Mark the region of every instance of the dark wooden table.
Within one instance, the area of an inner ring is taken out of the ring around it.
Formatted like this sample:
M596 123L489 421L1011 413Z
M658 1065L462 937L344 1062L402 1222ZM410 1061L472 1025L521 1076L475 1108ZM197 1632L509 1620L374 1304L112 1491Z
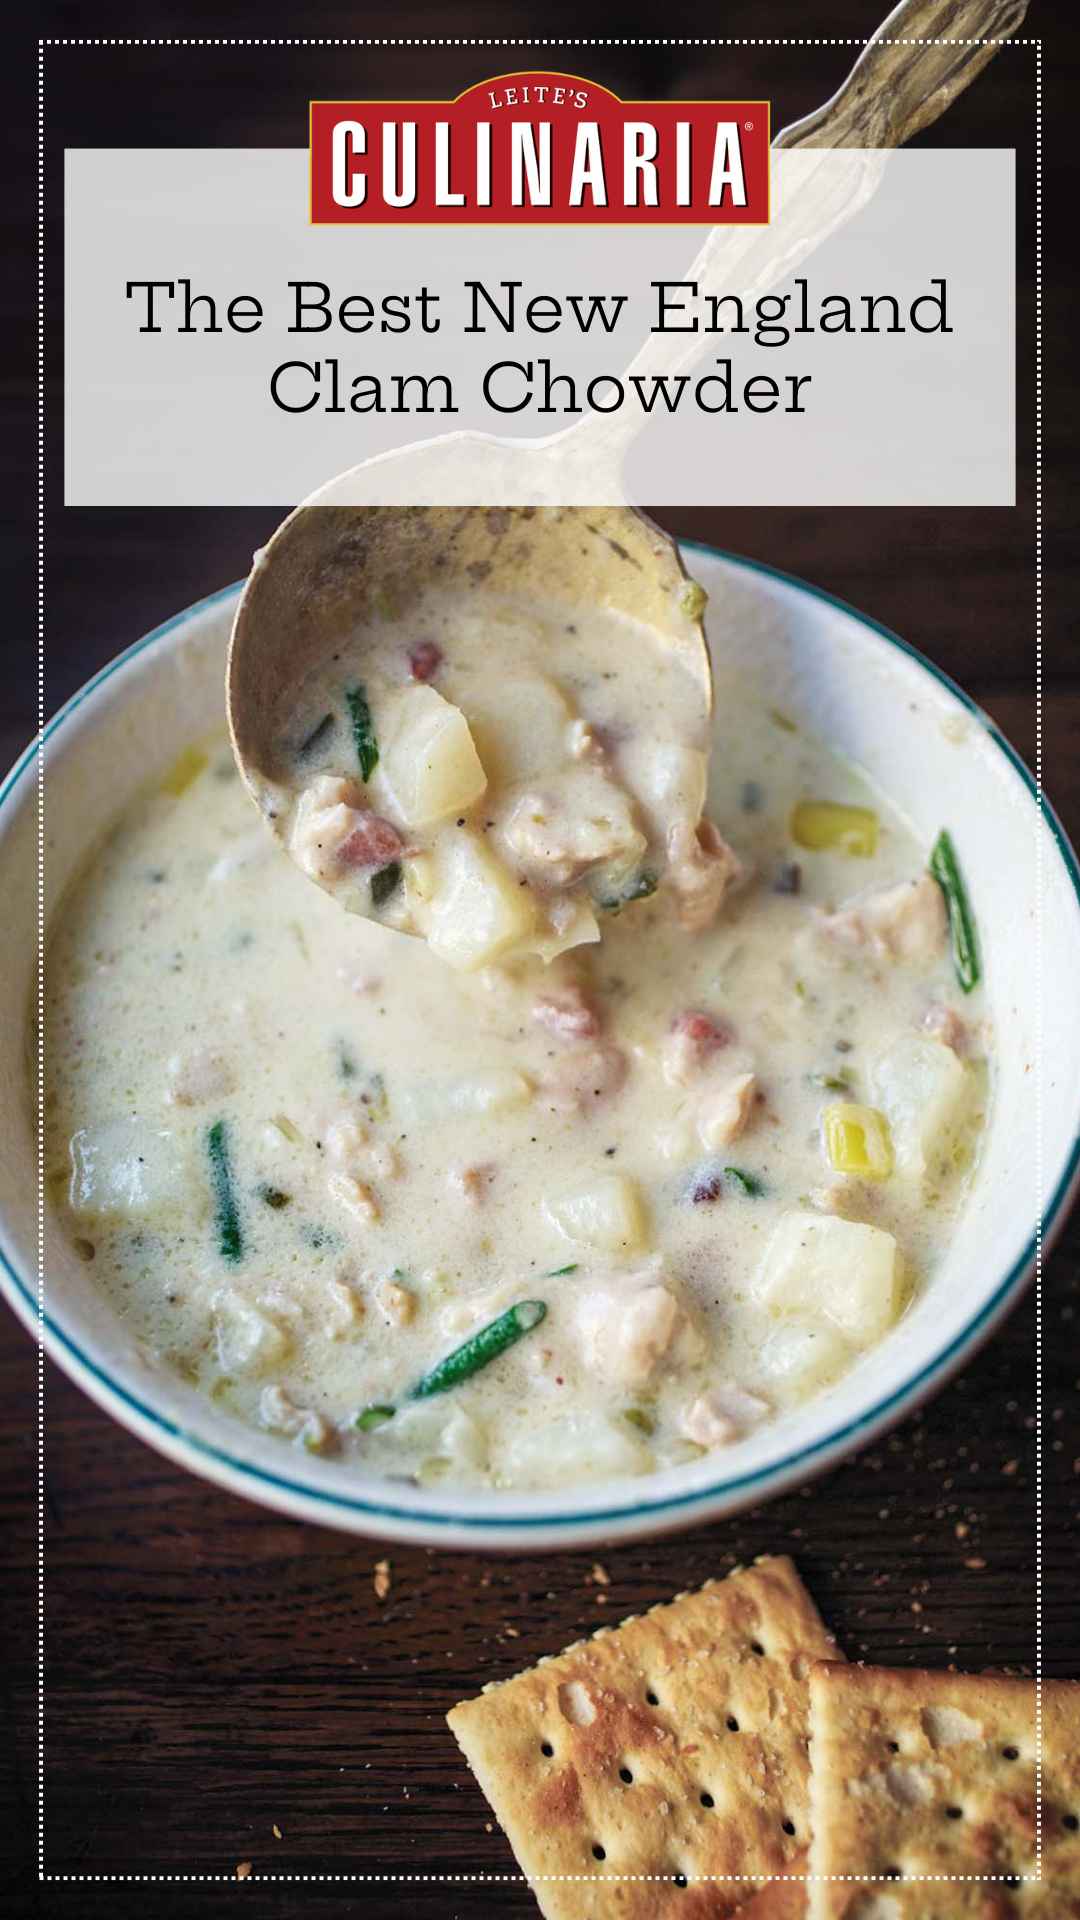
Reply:
M259 1916L355 1911L373 1915L529 1915L535 1904L520 1885L362 1878L511 1872L512 1860L442 1721L452 1702L577 1637L762 1551L791 1551L849 1654L895 1663L1032 1669L1036 1648L1034 1300L1030 1294L989 1347L918 1416L823 1480L754 1513L661 1542L594 1553L497 1559L393 1548L295 1524L194 1481L110 1423L53 1367L45 1368L45 1765L46 1863L51 1874L122 1876L32 1886L37 1764L34 1349L7 1315L0 1318L4 1709L0 1859L11 1870L15 1909L78 1916L215 1910L236 1883L198 1884L252 1862L243 1897ZM1029 759L1035 748L1031 393L1021 379L1019 506L991 512L667 512L668 524L805 575L891 624L963 681ZM59 505L54 415L47 585L50 707L123 643L192 599L241 574L274 513L65 513ZM64 140L298 143L297 102L344 87L349 55L284 57L252 54L202 52L189 71L199 134L188 137L175 56L94 56L93 81L57 52L50 83ZM1046 1673L1080 1674L1078 1606L1080 1233L1074 1228L1047 1263L1045 1285L1043 1648ZM1046 455L1048 602L1044 751L1047 789L1074 835L1080 832L1080 657L1062 614L1070 585L1068 449L1077 409L1065 344L1050 334ZM846 50L601 49L551 55L631 94L767 91L784 119L824 96L846 67ZM935 136L973 145L1030 139L1033 56L1006 52ZM502 49L445 51L436 77L421 49L365 55L362 92L444 94L529 54ZM33 723L32 663L22 634L11 636L0 746L9 759ZM475 9L468 31L573 33L568 7ZM435 9L398 9L393 24L329 7L312 32L448 31ZM776 0L766 9L731 5L718 32L806 32L802 7ZM864 33L876 8L850 0L815 10L816 35ZM229 31L220 6L205 23L150 6L138 31ZM677 4L664 10L671 34L699 32L698 12ZM1031 293L1021 291L1021 369L1029 365ZM383 1601L373 1591L374 1565L388 1553L393 1584ZM105 8L93 31L131 31ZM141 1886L125 1875L194 1877ZM81 30L57 8L51 31ZM264 1876L313 1875L282 1886Z

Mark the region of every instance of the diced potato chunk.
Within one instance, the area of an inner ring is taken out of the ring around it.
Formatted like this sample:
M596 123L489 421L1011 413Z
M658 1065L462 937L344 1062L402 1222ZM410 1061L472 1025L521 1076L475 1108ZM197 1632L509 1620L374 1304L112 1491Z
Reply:
M852 1359L852 1349L836 1330L818 1320L811 1324L793 1320L783 1324L767 1339L762 1351L762 1364L775 1381L782 1395L800 1398L829 1384L840 1375Z
M973 1085L972 1074L952 1049L927 1032L913 1032L901 1035L878 1059L871 1070L871 1083L877 1100L888 1117L898 1171L919 1178L937 1172L950 1157L969 1112Z
M607 1251L621 1253L640 1249L645 1245L648 1230L644 1203L637 1182L624 1174L608 1173L546 1201L545 1210L550 1220L568 1239Z
M894 1322L900 1309L900 1263L895 1238L879 1228L833 1216L817 1216L795 1211L783 1216L765 1250L750 1287L756 1302L780 1317L796 1317L812 1325L831 1324L849 1341L862 1348L879 1339Z
M467 829L451 829L441 836L434 855L430 898L421 922L432 951L447 963L464 971L486 966L530 936L536 924L536 910L529 892L487 849L481 837Z
M69 1146L72 1170L68 1201L74 1212L110 1216L144 1216L157 1212L198 1206L198 1186L192 1181L188 1153L173 1132L154 1127L136 1115L77 1130Z
M540 932L532 943L532 949L545 963L549 963L560 954L582 944L599 942L601 936L596 917L585 898L561 899L557 904L560 910L558 923L552 918L547 929Z
M289 1353L292 1337L271 1314L233 1288L219 1290L212 1301L220 1365L226 1374L238 1373L258 1377L281 1363Z
M822 1117L823 1134L828 1158L837 1172L872 1179L885 1179L892 1172L894 1163L893 1149L887 1119L875 1109L853 1103L837 1102L825 1107Z
M487 691L471 694L468 702L470 727L492 784L503 789L530 780L561 765L568 757L568 729L574 715L557 684L543 675L500 675L496 684Z
M419 683L405 690L392 702L382 720L380 746L380 779L402 821L410 828L426 827L469 809L484 792L488 781L464 714L429 685Z
M555 1486L589 1479L612 1478L645 1472L652 1466L652 1456L630 1424L596 1413L583 1413L541 1422L532 1412L505 1444L500 1462L502 1479L515 1486Z

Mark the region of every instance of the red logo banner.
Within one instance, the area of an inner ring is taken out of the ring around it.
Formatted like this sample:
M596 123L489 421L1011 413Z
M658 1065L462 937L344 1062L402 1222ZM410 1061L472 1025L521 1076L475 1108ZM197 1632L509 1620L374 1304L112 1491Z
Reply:
M769 219L769 102L626 101L593 82L563 73L521 72L482 81L450 102L312 101L310 105L310 217L313 224L627 224L764 225Z

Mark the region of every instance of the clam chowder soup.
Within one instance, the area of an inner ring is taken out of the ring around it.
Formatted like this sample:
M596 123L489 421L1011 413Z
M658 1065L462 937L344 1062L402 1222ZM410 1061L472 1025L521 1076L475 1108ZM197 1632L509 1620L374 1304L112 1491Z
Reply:
M350 1467L417 1481L529 1488L654 1471L725 1448L839 1378L890 1331L928 1282L965 1197L988 1090L975 927L947 834L930 850L850 766L747 691L718 727L707 807L726 837L694 826L703 796L655 777L656 748L611 749L612 682L548 669L543 696L471 716L469 750L447 737L437 841L425 841L422 758L394 756L412 726L453 734L466 670L453 671L450 628L394 683L389 665L367 690L368 724L384 756L384 817L398 838L365 877L426 860L453 872L473 941L464 966L448 910L441 947L352 914L311 881L257 818L224 740L198 743L126 815L63 903L48 946L46 1119L48 1187L87 1270L145 1349L238 1418ZM318 785L348 778L331 746L357 718L311 687L311 730L323 705L334 722L311 747L303 788L329 809L363 807ZM689 829L709 885L634 886L676 823ZM562 831L529 819L534 742L545 778L560 754ZM604 934L559 953L551 897L560 892ZM544 895L524 939L483 936L537 889ZM425 900L424 867L386 880L387 902ZM470 862L500 867L492 907L460 877ZM663 733L673 751L703 754L704 741L680 738L678 717ZM541 918L555 931L549 960L536 934ZM484 814L480 780L497 792L498 811Z

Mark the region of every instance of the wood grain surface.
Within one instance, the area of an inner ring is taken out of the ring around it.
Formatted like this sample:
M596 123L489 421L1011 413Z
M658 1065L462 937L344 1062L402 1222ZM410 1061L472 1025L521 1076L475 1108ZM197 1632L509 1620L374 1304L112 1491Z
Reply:
M536 1911L505 1846L442 1721L452 1702L587 1632L764 1551L791 1551L850 1657L1032 1671L1036 1645L1035 1299L1030 1293L992 1343L915 1418L820 1481L732 1521L642 1545L559 1556L465 1556L398 1549L290 1522L193 1480L112 1424L55 1368L45 1367L45 1859L51 1875L168 1877L33 1881L38 1764L35 1350L8 1315L0 1316L0 1628L3 1650L0 1853L13 1912L202 1914L240 1897L255 1915L525 1916ZM806 576L896 628L974 692L1028 759L1035 749L1030 292L1021 291L1018 507L993 511L666 511L668 525ZM49 51L50 181L58 182L59 147L86 144L301 144L307 97L318 94L442 95L536 53L497 48L386 49L284 49ZM50 331L47 665L50 708L137 633L242 572L275 513L70 512L61 507L58 322ZM1080 1231L1074 1226L1047 1262L1044 1289L1042 1629L1046 1673L1079 1675L1080 1386ZM1080 835L1080 653L1065 613L1076 584L1069 459L1077 402L1066 330L1050 329L1045 457L1048 573L1044 753L1047 789L1073 835ZM849 48L615 46L544 53L630 94L770 94L778 123L812 107L843 77ZM258 33L547 34L586 32L579 7L488 4L450 21L439 8L322 9L318 23L263 8ZM1018 146L1021 207L1030 206L1033 55L1006 51L932 137L946 143ZM874 0L835 0L808 13L793 0L743 1L709 24L717 34L861 35L876 23ZM53 6L46 32L250 33L227 8L143 6L137 28L106 2L86 24L80 8ZM8 632L0 749L9 760L34 725L33 654L17 621ZM17 515L2 537L13 584L27 572L25 535ZM702 33L700 7L665 6L663 29L674 36ZM14 418L26 417L32 390L4 371ZM1024 218L1020 287L1030 289L1030 226ZM390 1593L376 1597L373 1569L390 1559ZM1049 31L1046 7L1034 6L1030 31ZM60 263L53 245L50 286L58 299ZM632 13L622 32L656 32Z

